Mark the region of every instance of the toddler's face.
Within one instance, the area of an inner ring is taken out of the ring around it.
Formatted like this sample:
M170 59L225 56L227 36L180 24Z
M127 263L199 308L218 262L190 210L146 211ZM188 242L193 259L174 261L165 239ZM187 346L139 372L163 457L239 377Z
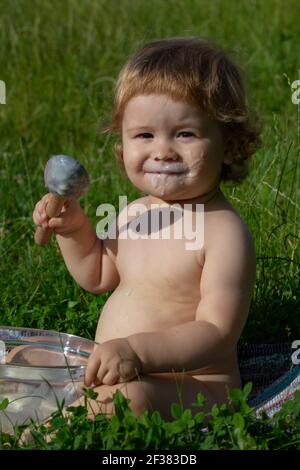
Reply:
M129 101L124 112L122 127L123 155L125 168L129 178L136 187L142 191L164 200L177 200L194 198L205 194L215 188L219 183L224 153L222 135L218 124L203 111L192 105L185 102L175 101L166 95L138 95Z

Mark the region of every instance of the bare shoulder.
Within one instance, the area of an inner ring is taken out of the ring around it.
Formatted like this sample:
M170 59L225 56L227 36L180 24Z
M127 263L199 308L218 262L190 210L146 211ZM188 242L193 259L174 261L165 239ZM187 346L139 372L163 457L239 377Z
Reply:
M230 203L224 196L220 202L214 206L208 209L205 213L205 249L210 250L216 245L224 247L225 245L229 251L235 251L239 245L254 251L254 243L252 235L246 223Z
M255 248L252 235L248 227L236 210L232 206L225 197L220 202L206 212L204 227L205 232L204 241L204 263L206 266L206 271L210 273L209 279L211 282L218 279L222 282L239 288L243 290L247 290L252 288L255 280L256 264Z
M147 197L146 196L137 199L128 203L126 206L121 209L116 219L116 232L115 236L107 237L104 241L104 248L111 259L115 261L118 251L118 241L120 230L124 229L124 224L128 223L134 216L130 215L130 208L136 205L136 210L138 210L138 204L142 204L146 206ZM135 212L132 210L132 214Z

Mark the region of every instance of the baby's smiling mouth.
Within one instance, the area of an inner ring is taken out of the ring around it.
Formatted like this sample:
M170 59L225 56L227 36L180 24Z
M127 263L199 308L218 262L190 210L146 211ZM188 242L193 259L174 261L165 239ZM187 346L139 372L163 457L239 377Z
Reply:
M182 174L187 172L188 168L183 163L179 162L175 162L171 163L167 162L163 163L164 162L158 162L146 161L143 167L144 172L148 173L165 174Z

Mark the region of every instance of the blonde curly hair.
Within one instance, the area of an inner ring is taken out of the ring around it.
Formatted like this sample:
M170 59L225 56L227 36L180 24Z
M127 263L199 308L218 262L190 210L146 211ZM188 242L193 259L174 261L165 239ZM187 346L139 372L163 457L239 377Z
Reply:
M256 116L250 112L246 104L245 93L239 68L234 64L225 51L212 43L198 38L178 38L164 39L147 44L130 57L120 72L116 84L114 105L111 122L102 132L112 132L121 135L123 113L129 100L137 95L166 94L175 100L185 101L203 109L218 122L223 133L226 161L231 163L223 163L221 180L241 183L248 174L250 157L254 154L261 145L260 132L261 128ZM121 144L115 144L115 153L118 161L123 165L122 148Z

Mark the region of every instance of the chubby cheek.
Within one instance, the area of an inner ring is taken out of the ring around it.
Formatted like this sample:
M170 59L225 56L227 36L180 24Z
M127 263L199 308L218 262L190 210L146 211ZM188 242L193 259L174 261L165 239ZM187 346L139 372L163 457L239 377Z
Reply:
M218 145L214 145L209 141L204 145L203 145L199 151L198 156L198 162L193 166L197 167L197 164L200 170L210 171L217 172L221 168L223 159L223 155L222 148Z
M126 170L127 169L131 171L134 171L141 167L141 159L140 154L135 147L127 143L123 143L123 159Z
M129 148L125 149L124 147L123 152L123 161L125 169L125 170L130 181L139 189L144 190L141 186L143 176L142 167L142 162L138 155L135 155L134 151L128 153Z
M188 165L189 170L187 176L188 176L188 180L192 180L199 177L203 172L207 172L208 167L210 163L210 157L206 148L200 147L190 152L187 152L185 156L185 160Z
M204 148L198 149L197 155L190 159L189 164L189 171L187 176L185 180L185 186L198 188L200 184L203 191L210 190L210 188L216 184L220 177L221 170L222 166L222 160L218 154L216 154L210 146Z
M124 159L124 164L126 172L128 176L131 181L136 181L141 178L142 174L140 167L140 165L138 165L138 162L132 160L128 161L129 160Z
M124 160L124 164L127 175L130 180L130 181L136 185L137 182L140 177L136 167L132 162L129 162Z

